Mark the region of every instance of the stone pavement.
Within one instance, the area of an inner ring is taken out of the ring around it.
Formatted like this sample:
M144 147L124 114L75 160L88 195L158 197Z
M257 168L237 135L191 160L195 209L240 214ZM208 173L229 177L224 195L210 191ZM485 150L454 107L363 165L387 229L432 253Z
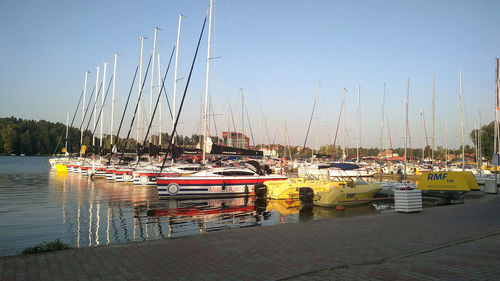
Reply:
M393 213L337 219L326 219L301 223L229 230L182 238L91 248L75 249L38 255L4 257L0 259L0 280L438 280L448 279L459 280L498 280L500 275L500 196L487 195L480 200L460 205L426 208L423 212L410 214Z

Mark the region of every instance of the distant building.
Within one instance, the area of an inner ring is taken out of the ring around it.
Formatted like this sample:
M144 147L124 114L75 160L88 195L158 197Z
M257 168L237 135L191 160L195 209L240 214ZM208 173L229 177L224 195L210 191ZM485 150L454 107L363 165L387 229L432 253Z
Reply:
M226 146L240 148L244 149L248 149L250 140L247 136L239 132L222 132L222 137L224 142Z
M377 157L380 158L384 158L388 159L393 158L397 158L399 156L396 152L395 154L392 149L385 149L387 150L378 153Z

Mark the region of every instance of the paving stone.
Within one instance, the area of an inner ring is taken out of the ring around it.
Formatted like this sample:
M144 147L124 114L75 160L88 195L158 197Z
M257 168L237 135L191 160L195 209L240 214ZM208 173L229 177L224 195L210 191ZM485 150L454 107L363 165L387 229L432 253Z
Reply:
M475 280L498 280L500 273L500 217L500 197L486 195L483 200L465 204L424 209L421 213L410 214L388 213L366 216L316 220L300 223L227 230L195 236L93 248L81 248L38 255L0 257L0 280L53 280L57 279L88 280L257 280Z

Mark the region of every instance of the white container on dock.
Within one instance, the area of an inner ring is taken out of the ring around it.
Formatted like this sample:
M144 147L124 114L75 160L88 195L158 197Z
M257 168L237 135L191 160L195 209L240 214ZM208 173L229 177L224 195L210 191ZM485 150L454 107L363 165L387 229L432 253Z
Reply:
M485 181L485 190L484 188L485 193L492 194L497 194L498 191L497 184L495 184L495 180L493 179L489 179Z
M422 190L413 189L411 190L394 190L395 202L395 208L397 212L407 212L405 213L414 212L419 212L423 210L422 205Z

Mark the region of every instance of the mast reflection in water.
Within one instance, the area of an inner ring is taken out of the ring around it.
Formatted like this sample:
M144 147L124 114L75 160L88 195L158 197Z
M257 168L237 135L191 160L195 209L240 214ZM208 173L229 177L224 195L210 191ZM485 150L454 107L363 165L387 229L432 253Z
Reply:
M292 223L319 218L344 216L350 213L364 214L376 211L369 205L360 209L352 208L345 212L337 212L333 209L322 209L301 206L300 202L270 201L248 197L217 199L173 200L159 200L156 187L139 187L128 184L108 182L104 179L93 180L80 174L68 173L58 174L49 168L46 157L0 157L0 252L0 256L17 255L25 248L57 239L73 247L89 247L129 242L171 238L192 235L225 229L272 225L282 223Z

